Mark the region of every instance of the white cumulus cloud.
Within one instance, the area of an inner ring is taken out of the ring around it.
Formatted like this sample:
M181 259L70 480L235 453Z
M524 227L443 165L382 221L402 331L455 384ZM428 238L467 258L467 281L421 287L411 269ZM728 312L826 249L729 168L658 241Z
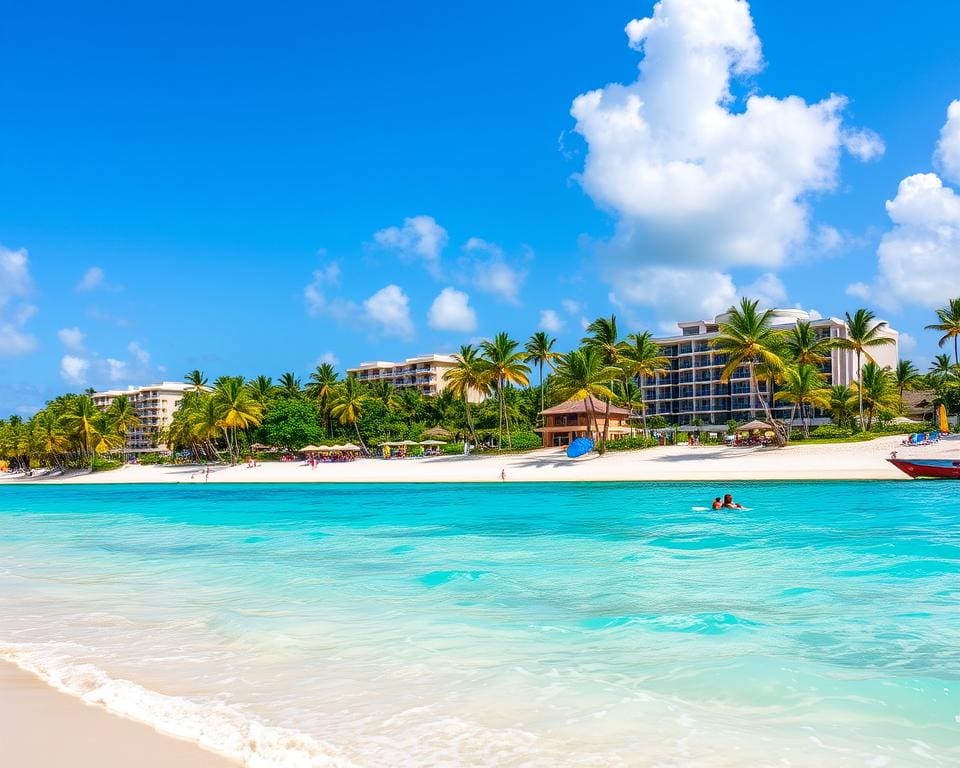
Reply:
M23 249L13 250L0 246L0 357L21 355L33 351L37 346L37 341L24 327L28 321L36 312L36 307L24 300L32 292L33 285L29 270L29 261L27 251Z
M61 377L68 383L74 385L81 385L85 383L86 379L86 373L89 367L89 361L78 356L72 355L64 355L61 360L60 371Z
M774 308L786 306L787 301L787 293L786 288L782 281L774 273L765 273L739 291L740 294L759 301L761 306L767 308Z
M63 346L67 349L75 352L82 351L85 338L85 334L77 327L59 329L57 333L58 338Z
M551 309L545 309L540 311L538 327L542 330L551 333L558 333L564 329L565 322L555 310Z
M128 368L128 364L124 361L112 358L106 358L104 362L107 376L112 383L120 382L127 377Z
M128 350L141 366L147 366L150 361L150 354L135 341L131 341L128 345Z
M433 302L428 313L428 325L435 330L447 331L474 332L477 327L477 318L475 310L469 305L469 295L452 287L448 287L443 289Z
M448 241L447 231L431 216L425 215L404 218L403 226L391 226L375 232L373 237L376 244L383 248L395 251L402 256L421 260L428 271L437 278L442 274L440 262L442 252Z
M502 301L513 304L519 303L519 292L526 278L526 270L508 262L501 247L478 237L471 237L463 247L464 254L460 261L464 280L483 292L490 294Z
M398 337L402 339L411 339L414 334L414 325L410 314L409 299L400 287L394 284L390 284L381 289L362 302L367 321L385 335Z
M614 84L577 96L570 111L589 150L579 182L596 203L617 215L617 234L600 249L601 273L621 300L651 306L659 313L681 301L688 310L726 308L735 291L727 270L736 266L772 270L806 245L811 238L809 195L836 188L840 155L844 148L863 160L880 154L883 142L872 132L843 126L844 96L832 95L813 105L796 96L749 95L742 105L733 103L731 81L759 73L764 61L747 2L740 0L661 0L649 18L631 21L626 30L630 45L643 53L638 79L628 85ZM655 294L653 286L682 288L680 293L666 298ZM703 280L686 282L691 275Z
M76 290L80 292L89 292L99 287L103 284L105 275L103 269L97 266L94 266L87 269L76 286Z
M944 178L953 183L960 184L960 100L954 100L948 107L946 124L941 129L940 137L935 154L935 159Z

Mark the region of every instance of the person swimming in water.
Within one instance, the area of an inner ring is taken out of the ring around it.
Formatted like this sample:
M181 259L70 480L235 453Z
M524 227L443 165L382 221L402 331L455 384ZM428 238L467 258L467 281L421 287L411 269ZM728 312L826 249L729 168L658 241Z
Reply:
M713 500L712 507L715 510L721 509L723 505L722 502L721 497L717 497Z
M740 509L744 508L739 504L734 501L732 495L728 493L723 497L723 501L722 508Z

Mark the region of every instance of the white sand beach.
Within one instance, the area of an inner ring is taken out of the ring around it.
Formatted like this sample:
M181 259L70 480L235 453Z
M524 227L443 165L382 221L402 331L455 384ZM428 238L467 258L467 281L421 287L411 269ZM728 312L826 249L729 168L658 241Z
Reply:
M901 458L956 456L960 448L960 436L948 436L932 446L901 447L902 436L891 436L865 442L809 445L797 444L781 448L672 445L639 451L613 452L570 460L561 449L544 449L526 453L495 456L449 456L385 460L373 458L346 463L322 463L312 469L303 462L267 462L254 466L212 466L209 476L198 466L145 466L131 465L111 471L65 475L4 475L1 483L195 483L384 483L483 482L511 482L618 481L680 481L909 479L884 460L895 450Z
M239 764L187 742L160 734L150 726L110 714L105 709L87 704L77 698L57 691L32 675L7 662L0 662L0 743L2 747L2 764L14 768L60 768L67 766L74 768L168 768L228 768Z

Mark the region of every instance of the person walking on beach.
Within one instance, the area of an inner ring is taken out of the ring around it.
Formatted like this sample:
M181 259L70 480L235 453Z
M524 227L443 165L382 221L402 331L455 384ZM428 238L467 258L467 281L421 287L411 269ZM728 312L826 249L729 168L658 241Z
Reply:
M504 467L501 471L500 475L501 481L506 481L506 471Z

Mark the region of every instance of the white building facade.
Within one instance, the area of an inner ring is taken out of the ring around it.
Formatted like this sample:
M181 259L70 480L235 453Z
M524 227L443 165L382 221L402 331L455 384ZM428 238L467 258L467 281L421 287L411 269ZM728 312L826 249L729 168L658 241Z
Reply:
M727 320L727 315L719 315L712 320L691 321L678 323L679 335L655 339L670 362L670 370L653 377L644 377L641 383L648 416L662 416L672 424L689 425L697 418L706 424L722 424L732 419L741 422L764 416L750 379L747 366L740 366L726 384L719 380L727 360L726 356L712 348L710 342L719 335L719 325ZM773 326L786 332L800 321L808 322L822 338L846 338L846 326L843 320L833 317L814 317L801 310L773 310ZM836 349L831 352L829 360L819 367L829 385L853 385L857 380L856 355L850 351ZM880 334L893 338L894 343L871 348L870 353L880 367L895 368L898 360L898 332L885 325ZM774 416L779 419L789 419L792 408L790 403L772 403ZM829 421L825 414L815 414L814 424ZM759 388L769 402L765 382L760 382Z
M361 362L359 366L347 369L348 374L355 376L359 381L366 382L386 381L398 389L409 388L417 388L425 396L435 396L441 393L448 385L446 378L448 372L457 365L455 356L443 354L430 354L408 358L401 362L375 361ZM481 393L471 392L468 399L472 402L479 402L482 398Z
M94 393L92 397L95 405L102 411L106 411L117 397L126 395L140 421L140 427L129 430L126 437L126 448L130 450L146 450L157 447L164 449L164 445L158 442L158 433L172 424L173 415L186 392L192 390L193 386L179 382L162 382L152 385L124 390L110 390Z

